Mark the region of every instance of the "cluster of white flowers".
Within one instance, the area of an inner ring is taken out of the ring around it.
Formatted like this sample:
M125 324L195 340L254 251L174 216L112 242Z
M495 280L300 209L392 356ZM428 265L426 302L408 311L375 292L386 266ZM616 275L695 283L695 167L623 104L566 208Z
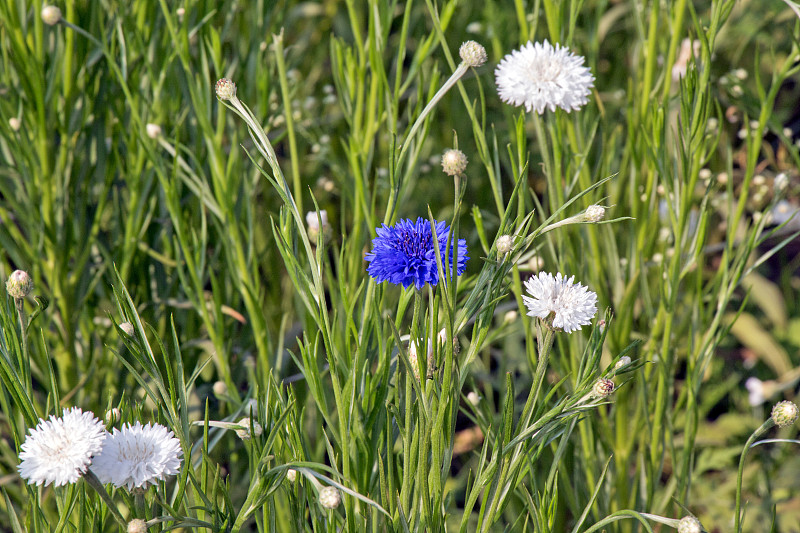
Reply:
M60 486L78 481L91 466L92 471L102 483L111 483L118 487L126 486L130 490L136 487L144 488L180 471L182 451L179 440L165 427L158 424L143 426L138 420L134 426L127 424L109 434L103 424L91 411L84 412L78 407L64 410L61 417L51 416L49 420L40 419L36 428L31 430L21 448L19 474L31 484Z

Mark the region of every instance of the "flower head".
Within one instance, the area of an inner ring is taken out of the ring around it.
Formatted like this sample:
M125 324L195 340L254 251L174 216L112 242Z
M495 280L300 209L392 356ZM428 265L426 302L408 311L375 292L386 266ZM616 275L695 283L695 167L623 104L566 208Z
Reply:
M468 161L464 153L456 149L447 149L443 154L441 160L442 168L445 174L455 177L463 174L466 169Z
M579 283L574 284L574 275L568 279L564 278L561 273L557 273L556 277L549 273L541 272L539 274L528 279L525 284L529 296L523 296L523 301L529 310L528 315L538 317L544 320L548 318L551 314L555 315L552 324L554 328L562 329L568 333L580 329L582 325L588 325L596 313L597 295Z
M487 54L485 48L477 42L471 40L463 43L459 50L460 57L467 66L475 68L479 67L487 61Z
M40 419L36 428L31 430L21 447L19 473L28 483L46 486L53 483L58 486L76 482L85 472L92 460L92 456L99 452L107 435L103 423L96 418L92 412L83 412L80 408L64 409L62 417L57 418L51 415L49 420Z
M798 406L792 402L787 400L788 401L781 401L774 406L771 412L771 417L774 423L779 427L785 427L794 423L798 417Z
M58 7L51 5L45 5L41 11L41 17L43 22L48 25L52 26L59 23L62 17L62 12Z
M503 235L497 238L496 245L498 255L504 256L509 253L512 249L514 245L513 237L510 235Z
M335 509L340 505L341 501L341 496L339 492L336 488L331 486L328 486L321 489L319 493L319 501L322 506L327 509Z
M236 87L235 83L231 80L226 78L221 78L216 82L215 89L216 95L222 100L229 100L236 96Z
M145 521L141 519L134 519L127 523L127 533L146 533L147 529L147 525Z
M15 270L9 277L6 283L6 288L8 295L15 299L21 299L26 297L33 289L33 281L27 272L20 270Z
M386 281L395 284L402 284L405 289L413 284L418 290L428 283L434 287L439 281L439 275L431 225L428 221L420 217L415 222L409 219L402 219L393 226L384 225L376 230L378 236L372 241L373 251L364 257L370 264L366 271L379 283ZM435 222L435 236L438 241L442 265L446 268L445 254L449 249L449 260L452 272L453 262L453 247L447 241L450 228L445 222ZM467 254L466 241L459 238L456 274L461 276L466 268Z
M605 398L609 396L613 393L615 389L615 385L613 381L609 379L601 378L594 384L593 389L593 394L598 398Z
M517 106L524 106L528 112L534 111L540 115L547 108L554 112L557 106L568 112L579 108L587 103L594 79L589 69L583 65L584 58L571 53L568 48L562 47L558 44L554 47L546 40L542 43L529 43L505 56L495 70L496 83L500 97L504 102Z
M146 488L169 475L175 475L180 471L182 451L179 440L164 426L157 424L142 425L138 420L134 425L126 424L120 429L115 428L106 440L99 455L94 458L92 469L102 483L112 483L117 487L127 486L129 491L136 487Z

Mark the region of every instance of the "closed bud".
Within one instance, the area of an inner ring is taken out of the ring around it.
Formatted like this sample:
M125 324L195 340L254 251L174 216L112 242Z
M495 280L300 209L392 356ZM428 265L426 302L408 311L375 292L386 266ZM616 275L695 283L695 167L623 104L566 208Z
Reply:
M251 439L250 425L251 426L251 418L241 418L237 423L241 428L236 430L236 434L243 440ZM262 427L257 421L253 420L252 423L254 433L256 437L261 435L263 431Z
M33 289L33 281L26 271L19 270L15 270L9 277L6 283L6 288L8 295L17 300L25 298Z
M622 356L616 363L614 367L615 370L619 370L631 364L632 360L629 356Z
M611 380L602 378L597 381L593 387L593 394L598 398L605 398L609 396L614 392L615 386L614 382Z
M286 476L288 480L293 484L296 480L297 475L297 471L293 469L288 469L287 472Z
M161 135L162 131L161 127L157 124L152 123L148 123L146 126L146 132L148 136L152 139L156 139Z
M785 427L794 423L798 417L798 409L797 405L790 401L781 401L774 406L771 413L771 417L774 423L779 427Z
M216 96L222 100L229 100L236 96L236 87L235 83L231 80L226 78L222 78L217 81L215 87Z
M498 238L496 244L498 255L504 256L510 252L513 248L514 243L513 241L513 237L509 235L503 235Z
M127 523L127 533L145 533L147 530L147 525L145 521L141 519L134 519Z
M14 132L19 131L19 130L21 126L21 122L18 118L14 117L10 117L8 121L9 126Z
M600 221L604 218L605 212L605 207L597 205L591 205L585 210L584 214L584 218L586 222L595 223Z
M226 384L222 381L216 381L213 385L212 389L213 389L214 394L217 396L221 396L226 394L228 389Z
M463 43L459 50L460 57L467 66L475 68L479 67L487 61L487 54L485 48L477 42L471 40Z
M61 11L57 6L47 5L42 8L41 12L41 16L42 20L45 24L53 26L57 24L61 21L62 15Z
M112 408L106 412L105 417L105 421L107 425L112 425L119 421L121 416L120 410L117 408Z
M701 525L698 519L692 516L685 516L679 520L677 529L678 533L701 533L702 529Z
M468 162L467 158L464 153L459 150L453 149L449 149L444 152L441 160L442 168L445 174L455 177L460 176L464 173Z
M129 336L133 336L134 334L134 327L132 323L128 322L124 322L120 324L119 325L120 329L126 334Z
M329 486L321 489L319 493L319 501L322 506L327 509L335 509L340 505L341 501L341 496L338 490L335 487Z

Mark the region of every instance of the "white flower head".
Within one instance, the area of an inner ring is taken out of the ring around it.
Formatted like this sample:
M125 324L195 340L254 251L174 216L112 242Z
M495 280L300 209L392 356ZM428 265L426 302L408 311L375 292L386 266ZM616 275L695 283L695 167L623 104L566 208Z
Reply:
M509 253L512 249L514 245L513 237L510 235L503 235L498 238L496 244L498 255L504 256Z
M529 310L528 315L537 317L543 320L547 319L551 314L555 315L552 324L554 328L561 329L568 333L581 329L581 325L589 325L596 312L597 295L579 283L574 284L574 275L567 280L560 272L554 277L551 273L541 272L524 282L529 296L523 296L523 301Z
M468 160L465 154L459 150L455 149L446 149L441 158L441 163L444 173L450 176L456 177L462 175L466 169L468 162Z
M677 529L678 533L701 533L702 527L698 519L692 516L687 515L680 519L678 523Z
M588 67L583 66L584 57L572 54L569 49L558 44L554 47L546 40L542 43L528 43L504 57L495 70L496 83L500 97L504 102L517 106L524 106L528 112L544 113L546 108L553 112L558 107L568 112L574 109L578 109L587 103L594 79Z
M774 406L771 412L771 417L775 424L780 427L785 427L791 425L797 420L799 412L797 405L792 402L787 400L788 401L781 401Z
M62 14L61 10L57 7L52 5L45 5L41 11L41 17L43 22L48 25L52 26L59 23L62 18Z
M92 460L92 456L100 451L107 434L102 422L96 418L91 411L84 412L79 408L75 407L70 409L64 409L62 417L50 416L49 420L40 419L36 428L31 430L21 448L20 458L21 462L18 467L19 475L31 484L47 486L52 483L58 486L76 482L85 472Z
M162 130L159 124L151 123L147 123L145 128L147 133L148 137L152 139L156 139L161 136Z
M231 80L226 78L221 78L216 82L215 87L215 91L217 96L222 100L229 100L236 96L236 87L235 83Z
M96 456L92 464L92 469L102 483L113 483L115 487L126 486L129 491L136 487L146 488L169 475L174 475L180 472L182 452L179 441L170 430L159 424L149 424L143 426L138 420L134 425L126 424L120 429L115 428L106 440L99 455Z

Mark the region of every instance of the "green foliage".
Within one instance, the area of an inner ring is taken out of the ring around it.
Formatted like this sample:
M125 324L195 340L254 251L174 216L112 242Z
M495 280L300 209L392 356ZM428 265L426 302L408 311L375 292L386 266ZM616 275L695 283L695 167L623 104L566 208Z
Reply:
M130 518L147 519L150 532L177 529L208 531L648 531L693 512L710 531L744 519L744 530L798 528L796 478L778 474L796 466L790 442L755 442L770 415L748 404L744 379L760 376L769 403L792 391L797 382L800 306L788 294L797 288L796 223L774 226L767 214L797 191L798 148L784 128L798 99L788 82L798 75L797 21L788 6L731 0L656 2L517 0L513 2L332 0L316 2L118 2L65 2L60 24L44 25L39 1L0 4L0 234L3 280L18 267L33 275L37 297L0 304L0 522L13 531L117 531ZM27 485L16 472L27 430L68 406L122 413L108 428L137 420L163 423L180 439L184 462L181 473L140 494L84 481L58 488ZM527 113L498 100L492 66L526 41L548 38L585 57L597 86L582 110ZM374 283L363 260L378 227L405 218L449 221L454 238L466 238L471 260L461 278L439 263L440 284L418 290ZM525 313L523 280L539 269L571 275L598 295L599 312L592 327L568 335ZM438 153L458 147L470 160L465 176L454 180L438 169ZM458 65L457 49L468 38L485 45L490 61L477 69ZM213 82L225 76L237 83L236 99L216 98ZM574 220L590 205L606 205L607 219L597 224ZM336 486L343 502L333 510L320 505L319 491ZM614 379L617 391L605 400L592 393L598 378ZM306 220L324 210L332 224L314 233ZM504 234L515 238L509 255L498 253L496 240ZM790 175L788 188L769 187L778 171ZM754 369L743 366L741 354L753 353Z

